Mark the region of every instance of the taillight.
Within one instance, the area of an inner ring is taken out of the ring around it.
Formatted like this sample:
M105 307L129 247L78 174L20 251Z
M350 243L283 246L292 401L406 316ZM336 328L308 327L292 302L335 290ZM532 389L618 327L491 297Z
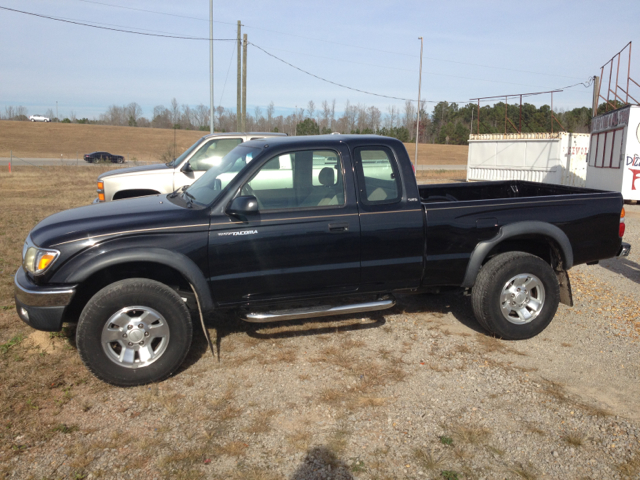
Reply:
M619 232L619 237L622 238L625 232L625 211L624 206L621 211L620 217Z

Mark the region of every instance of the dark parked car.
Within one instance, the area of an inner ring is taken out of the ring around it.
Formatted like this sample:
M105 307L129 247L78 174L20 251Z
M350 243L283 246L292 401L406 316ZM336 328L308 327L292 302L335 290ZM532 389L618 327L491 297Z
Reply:
M107 152L95 152L88 154L84 155L84 160L90 163L94 163L100 161L109 161L113 163L124 163L125 160L123 156L118 155L114 155Z
M392 308L395 293L433 293L453 288L469 295L474 316L486 330L504 339L528 339L542 332L552 320L560 303L573 305L568 271L576 264L596 264L600 259L629 255L630 245L621 241L625 225L621 193L521 181L508 181L418 186L408 154L400 141L376 135L327 135L304 137L274 137L244 142L216 162L193 184L166 194L96 204L54 214L38 224L30 233L23 248L23 265L15 275L16 310L21 319L38 330L59 331L64 321L77 322L76 341L81 358L96 376L115 385L128 386L157 381L176 371L189 351L192 339L192 314L204 324L204 316L216 310L234 308L246 322L273 322Z

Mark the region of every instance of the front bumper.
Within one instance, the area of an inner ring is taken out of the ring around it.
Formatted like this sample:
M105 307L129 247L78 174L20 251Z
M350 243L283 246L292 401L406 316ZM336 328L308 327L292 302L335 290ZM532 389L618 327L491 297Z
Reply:
M71 301L76 291L76 285L64 286L39 286L32 282L21 266L14 276L14 288L16 309L20 318L34 329L46 331L59 331L62 326L62 320L65 308Z
M629 256L631 245L627 243L624 242L623 241L619 251L617 255L619 257L624 257Z

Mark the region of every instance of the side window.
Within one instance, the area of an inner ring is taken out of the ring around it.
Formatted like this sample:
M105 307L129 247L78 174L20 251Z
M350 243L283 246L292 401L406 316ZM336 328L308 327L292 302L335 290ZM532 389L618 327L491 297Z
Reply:
M259 208L263 210L341 206L345 204L342 164L340 158L335 151L298 151L275 157L266 162L256 174L245 185L241 191L241 195L254 195L258 201Z
M238 145L242 143L242 139L236 138L231 139L222 139L212 140L204 144L193 156L189 161L191 168L195 171L207 171L213 166L219 163L222 158Z
M365 204L372 205L394 203L399 201L401 197L401 185L395 161L392 157L389 149L382 147L373 147L369 148L362 148L356 149L356 153L360 160L359 165L359 174L362 185L363 193L360 198Z

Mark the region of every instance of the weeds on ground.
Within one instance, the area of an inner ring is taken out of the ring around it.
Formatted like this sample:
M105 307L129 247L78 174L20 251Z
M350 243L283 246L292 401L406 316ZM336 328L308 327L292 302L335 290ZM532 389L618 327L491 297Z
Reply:
M640 450L636 450L636 452L627 460L617 465L616 468L617 470L623 478L630 478L628 479L637 478L640 474Z
M584 444L585 438L581 433L576 432L574 433L569 433L561 437L563 441L570 445L577 447L581 446Z
M422 449L416 448L413 452L413 457L420 466L422 468L429 471L442 469L444 462L444 455L437 455L433 450L429 451Z
M480 426L456 424L449 428L452 432L452 436L457 442L470 444L473 445L477 445L483 443L490 435L490 430Z
M526 465L521 463L517 463L512 467L508 469L510 473L516 475L520 478L526 480L536 480L538 477L537 471L529 461Z
M3 344L0 344L0 354L5 354L13 347L20 344L24 338L24 334L16 334L18 335L13 336L9 341Z

